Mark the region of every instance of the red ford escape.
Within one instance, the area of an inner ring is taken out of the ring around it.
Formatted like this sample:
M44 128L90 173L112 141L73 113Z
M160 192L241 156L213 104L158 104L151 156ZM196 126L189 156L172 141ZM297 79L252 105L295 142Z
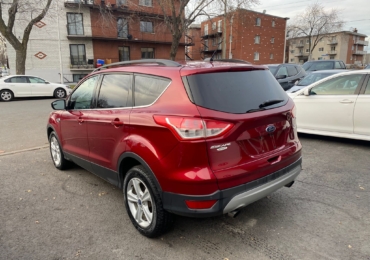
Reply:
M179 63L167 60L142 60L110 64L99 69L82 80L67 99L54 101L51 106L56 110L50 116L47 127L51 156L56 168L63 170L70 160L122 189L124 194L124 202L130 219L139 232L148 237L155 237L166 231L171 225L174 214L195 217L206 217L236 212L247 205L266 196L284 186L290 187L301 170L301 146L297 135L294 103L287 95L266 67L253 65L233 60Z

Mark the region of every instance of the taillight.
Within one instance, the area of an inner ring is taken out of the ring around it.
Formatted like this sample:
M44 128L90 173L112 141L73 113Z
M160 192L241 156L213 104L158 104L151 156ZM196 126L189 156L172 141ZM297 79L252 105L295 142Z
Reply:
M291 111L293 118L296 118L296 108L294 104L292 111L291 109Z
M181 140L190 140L207 138L219 136L226 133L232 127L232 123L213 120L201 119L187 117L167 116L153 115L154 119L157 124L167 127Z
M188 208L191 209L207 209L212 208L217 201L217 200L198 201L196 201L184 200Z

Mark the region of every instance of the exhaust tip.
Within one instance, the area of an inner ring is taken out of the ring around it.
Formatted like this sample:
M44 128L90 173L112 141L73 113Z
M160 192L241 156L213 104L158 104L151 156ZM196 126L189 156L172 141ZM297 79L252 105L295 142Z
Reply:
M286 187L290 188L294 183L294 181L291 182L285 185L285 187Z
M240 211L241 210L237 209L232 211L228 213L227 213L229 217L235 218L239 215Z

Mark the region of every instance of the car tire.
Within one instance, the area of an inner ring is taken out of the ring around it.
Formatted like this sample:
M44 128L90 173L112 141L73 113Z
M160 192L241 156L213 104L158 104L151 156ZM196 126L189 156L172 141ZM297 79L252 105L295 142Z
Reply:
M66 169L69 164L69 160L68 162L64 157L64 155L58 139L56 134L54 131L50 133L49 140L49 147L52 160L54 164L57 169L62 170Z
M65 98L66 96L66 92L65 90L61 88L57 88L54 92L54 97L57 98Z
M3 101L7 102L12 100L14 97L14 95L12 91L8 90L1 90L0 93L0 100Z
M157 189L152 176L141 166L135 166L128 171L125 177L124 182L123 189L125 206L132 223L139 232L143 235L150 238L157 237L169 230L172 226L174 218L172 214L164 210L161 197L159 192Z

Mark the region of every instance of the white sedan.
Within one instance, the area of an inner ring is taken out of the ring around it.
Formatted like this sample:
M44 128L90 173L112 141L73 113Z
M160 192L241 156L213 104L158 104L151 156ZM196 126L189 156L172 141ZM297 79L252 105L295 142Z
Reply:
M297 110L297 122L298 132L338 137L366 140L370 141L370 70L358 70L349 72L339 73L316 82L294 93L287 94L294 100Z
M21 75L14 75L12 76L7 76L0 79L0 101L9 101L16 97L24 97L47 96L53 96L57 98L64 98L72 92L72 89L68 86L63 84L51 83L41 78L35 76Z

